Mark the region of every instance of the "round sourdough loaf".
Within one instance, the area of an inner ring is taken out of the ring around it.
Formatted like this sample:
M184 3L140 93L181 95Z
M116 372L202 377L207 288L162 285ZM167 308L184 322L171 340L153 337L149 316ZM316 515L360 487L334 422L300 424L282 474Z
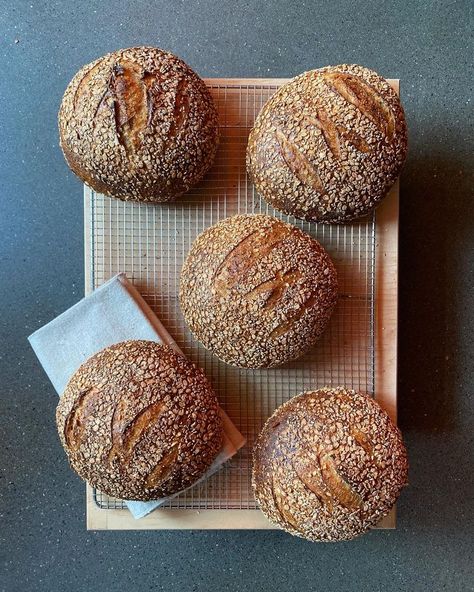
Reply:
M72 376L58 405L56 416L59 435L72 467L83 479L107 494L121 499L140 500L156 499L181 491L196 482L207 470L221 449L223 434L217 399L209 383L201 370L169 347L149 341L126 341L104 349L87 360Z
M387 415L372 398L341 387L304 393L291 399L276 410L266 423L255 444L252 480L255 496L264 514L274 523L290 533L314 541L336 541L354 538L376 524L392 508L407 480L407 456L400 432Z
M136 47L111 53L83 67L76 75L66 89L59 112L60 143L69 166L86 183L96 191L122 199L155 202L168 201L184 193L201 180L213 162L218 142L217 112L211 96L204 82L181 60L168 52L152 47Z
M367 214L385 195L400 173L407 151L407 132L404 114L399 98L387 81L373 71L357 65L340 65L302 73L279 89L263 107L250 134L247 152L247 168L259 193L277 209L303 219L320 222L344 222Z
M330 258L319 243L298 228L267 215L238 215L226 219L206 230L194 242L182 268L179 299L184 317L195 337L222 360L232 365L251 368L277 366L300 356L314 343L326 326L337 300L337 275Z

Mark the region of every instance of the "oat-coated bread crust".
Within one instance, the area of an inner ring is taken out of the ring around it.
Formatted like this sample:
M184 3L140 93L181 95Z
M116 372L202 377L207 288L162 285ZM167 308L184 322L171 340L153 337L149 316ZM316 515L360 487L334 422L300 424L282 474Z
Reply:
M407 131L404 113L399 98L387 81L373 71L361 66L344 64L305 72L280 88L263 107L250 134L247 151L247 169L259 193L276 208L288 214L308 220L331 223L345 222L366 214L384 197L398 176L405 160L407 149Z
M408 461L400 431L375 401L367 396L340 387L307 392L293 398L278 408L265 424L254 447L252 482L256 499L267 518L291 534L315 541L335 541L351 539L361 534L377 523L393 506L407 481Z
M149 341L138 340L123 342L104 349L87 360L72 376L57 407L56 418L59 435L73 469L85 480L105 493L122 499L151 500L175 493L191 485L205 473L221 449L223 434L217 399L209 383L201 370L169 347Z
M204 82L181 60L172 54L153 47L135 47L111 53L83 67L74 77L66 89L59 112L60 143L69 166L81 179L97 191L125 200L159 202L171 200L185 192L200 181L212 164L218 144L218 129L217 112L211 96Z
M195 337L207 348L228 364L251 368L277 366L300 356L314 343L326 326L337 300L337 276L330 257L318 242L298 228L267 215L238 215L226 219L205 230L194 242L182 268L179 299L184 317Z

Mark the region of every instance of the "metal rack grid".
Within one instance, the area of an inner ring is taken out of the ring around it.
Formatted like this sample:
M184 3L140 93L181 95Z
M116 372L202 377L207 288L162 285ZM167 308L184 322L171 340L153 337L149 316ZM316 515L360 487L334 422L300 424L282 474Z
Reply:
M247 445L213 477L171 500L167 507L184 509L257 509L250 483L252 445L265 420L277 406L301 391L326 385L344 385L374 395L375 367L374 293L375 289L375 215L344 226L311 224L280 214L260 198L245 173L245 152L248 133L259 110L280 85L274 84L240 84L230 81L214 83L209 79L208 84L219 111L221 127L221 143L215 164L200 186L174 203L156 206L118 201L90 191L90 285L94 289L120 271L126 272L186 355L204 370L213 383L222 406L247 439ZM320 241L330 254L338 270L340 298L328 328L314 348L303 358L284 367L260 370L243 370L226 365L194 341L180 313L177 297L181 265L195 237L211 224L236 213L268 213L295 224ZM101 509L124 509L125 503L94 490L94 500Z

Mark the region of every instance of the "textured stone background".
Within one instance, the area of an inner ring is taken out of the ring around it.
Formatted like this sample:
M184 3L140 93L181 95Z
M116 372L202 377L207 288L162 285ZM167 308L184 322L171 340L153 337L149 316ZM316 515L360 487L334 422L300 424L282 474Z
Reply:
M474 262L472 79L473 75L473 1L377 1L291 2L173 1L95 2L3 0L0 6L0 234L1 371L0 452L0 589L5 591L118 590L314 590L325 591L474 590L472 538L473 522ZM69 469L54 429L55 394L26 340L28 334L76 302L83 294L82 185L67 169L57 144L56 113L65 86L79 67L110 50L138 44L153 44L176 52L203 76L289 76L328 64L359 62L377 70L386 77L400 77L411 139L409 160L402 177L401 220L399 383L400 423L406 437L411 461L410 486L401 497L397 531L375 532L350 543L313 545L278 532L160 532L86 533L83 484Z

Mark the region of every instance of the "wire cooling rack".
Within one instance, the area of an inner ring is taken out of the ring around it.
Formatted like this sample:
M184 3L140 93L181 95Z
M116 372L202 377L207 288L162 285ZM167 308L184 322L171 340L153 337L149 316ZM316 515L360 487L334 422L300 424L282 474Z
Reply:
M252 446L264 422L277 406L302 391L327 385L344 385L374 395L375 373L375 249L376 225L374 215L349 225L318 225L300 221L277 212L259 197L246 175L245 150L249 131L259 110L283 81L242 84L231 80L215 82L207 81L219 111L221 128L221 142L215 164L200 186L174 203L156 206L118 201L95 193L86 187L86 223L90 230L89 260L85 262L90 274L89 284L93 290L118 272L125 272L152 308L186 355L204 370L216 389L221 405L247 439L247 445L214 476L172 500L167 507L182 509L257 509L250 485ZM177 298L180 270L184 259L195 237L211 224L236 213L268 213L298 226L321 242L333 259L338 271L340 298L328 328L314 348L303 358L284 367L260 370L244 370L228 366L209 353L192 338L180 312ZM124 509L123 502L94 490L94 500L101 509Z

